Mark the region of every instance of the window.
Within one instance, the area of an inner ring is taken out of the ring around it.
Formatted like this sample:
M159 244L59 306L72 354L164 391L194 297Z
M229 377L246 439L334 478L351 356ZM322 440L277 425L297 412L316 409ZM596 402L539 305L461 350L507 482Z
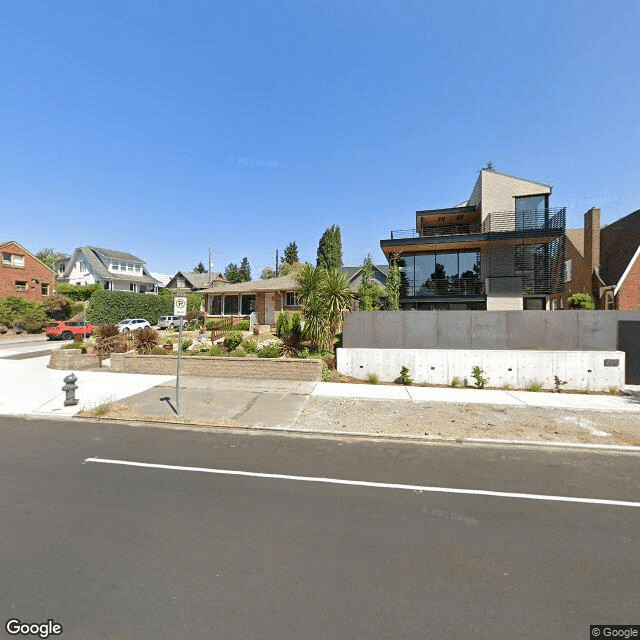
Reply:
M2 253L2 264L5 266L11 266L20 268L24 268L25 264L25 255L6 253Z
M133 264L131 263L127 263L126 266L126 268L128 272L132 272L133 270Z
M110 288L110 284L107 280L105 283L104 281L104 288L105 290L109 290Z
M238 311L238 295L230 295L224 297L224 315L237 315Z
M288 292L286 295L286 306L295 307L300 306L299 295L298 293L292 292Z
M248 295L242 295L242 299L241 310L242 315L249 315L255 311L255 294L250 294Z
M222 295L214 295L209 297L209 315L222 315Z
M177 287L180 288L185 288L185 279L183 278L178 278L177 281Z
M517 196L515 199L515 227L517 230L539 228L548 216L548 194L522 197Z
M15 281L15 287L17 291L21 291L25 292L29 290L28 289L27 282L23 281Z
M41 292L42 296L49 296L49 284L42 284L41 287Z
M136 284L134 283L130 283L130 290L131 292L135 292L136 290Z
M572 260L570 259L565 261L564 266L564 281L569 283L572 279Z

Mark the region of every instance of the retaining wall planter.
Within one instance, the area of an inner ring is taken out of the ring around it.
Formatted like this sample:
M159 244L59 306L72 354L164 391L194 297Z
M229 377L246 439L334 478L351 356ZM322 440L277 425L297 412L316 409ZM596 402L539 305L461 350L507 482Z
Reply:
M50 357L49 368L63 370L84 369L99 366L98 356L95 354L84 354L78 349L57 349L52 352Z
M181 375L224 378L314 381L322 379L322 362L316 359L231 357L187 356L181 358ZM110 370L116 372L175 375L177 355L151 355L143 356L133 353L119 354L113 353L110 360Z

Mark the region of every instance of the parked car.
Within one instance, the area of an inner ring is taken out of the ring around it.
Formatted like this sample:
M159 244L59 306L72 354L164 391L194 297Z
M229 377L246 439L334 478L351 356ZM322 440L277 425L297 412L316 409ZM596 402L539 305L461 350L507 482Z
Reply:
M136 318L132 319L125 319L117 325L119 332L127 332L147 327L150 327L150 323L146 320L141 318Z
M179 327L182 322L184 327L185 323L185 318L178 316L161 316L158 321L158 329L168 329L172 330L177 327Z
M57 339L70 340L76 335L90 336L94 330L95 326L92 324L82 321L64 322L66 321L56 321L47 323L45 332L49 340Z

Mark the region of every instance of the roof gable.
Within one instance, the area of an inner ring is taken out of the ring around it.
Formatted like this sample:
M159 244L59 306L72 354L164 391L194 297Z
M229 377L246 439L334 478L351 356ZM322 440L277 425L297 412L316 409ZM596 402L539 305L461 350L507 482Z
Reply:
M10 245L14 245L24 252L33 259L39 263L45 268L49 270L54 273L52 269L33 254L18 242L11 240L12 241L0 242L0 249L4 249Z

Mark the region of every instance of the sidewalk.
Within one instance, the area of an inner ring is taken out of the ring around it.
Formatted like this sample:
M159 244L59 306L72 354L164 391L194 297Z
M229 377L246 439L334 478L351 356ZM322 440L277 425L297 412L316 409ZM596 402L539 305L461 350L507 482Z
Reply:
M318 382L268 381L181 377L180 400L180 418L176 414L175 376L112 373L107 370L76 370L78 405L64 407L63 379L70 372L47 369L49 355L16 360L5 355L0 360L0 414L32 416L72 416L81 413L88 417L196 425L272 429L301 432L340 433L471 440L474 434L487 438L510 438L516 433L523 439L565 440L640 445L640 387L628 387L628 395L619 396L540 392Z

